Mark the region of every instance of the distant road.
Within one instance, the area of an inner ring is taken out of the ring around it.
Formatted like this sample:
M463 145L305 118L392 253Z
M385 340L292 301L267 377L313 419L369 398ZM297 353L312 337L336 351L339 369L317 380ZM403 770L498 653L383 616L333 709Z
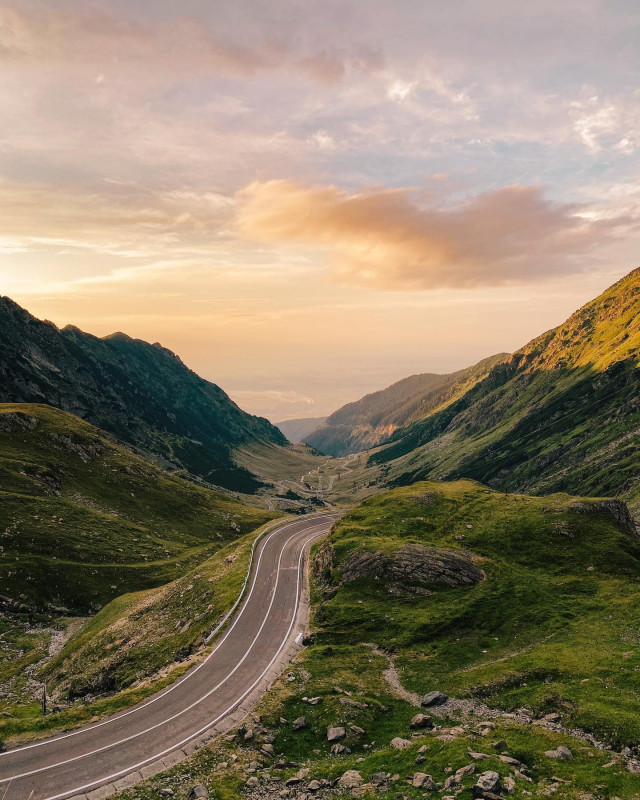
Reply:
M165 690L128 710L90 726L0 754L0 799L5 800L58 800L74 796L99 797L106 796L100 786L123 779L132 773L151 774L159 759L180 761L180 751L202 737L216 732L251 694L282 659L295 636L303 581L304 555L310 542L327 533L340 513L328 513L281 524L262 538L256 547L253 571L242 606L221 635L217 645L207 659Z

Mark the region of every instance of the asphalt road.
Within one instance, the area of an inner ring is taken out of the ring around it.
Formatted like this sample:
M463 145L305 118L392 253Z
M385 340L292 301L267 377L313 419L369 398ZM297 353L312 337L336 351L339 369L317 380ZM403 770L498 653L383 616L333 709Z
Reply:
M230 715L256 687L289 642L294 628L303 582L304 554L309 543L326 533L339 514L329 513L280 525L261 539L255 549L254 564L244 601L219 638L215 648L206 660L168 688L126 711L84 728L0 754L0 800L57 800L89 792L104 784L113 782L183 747Z

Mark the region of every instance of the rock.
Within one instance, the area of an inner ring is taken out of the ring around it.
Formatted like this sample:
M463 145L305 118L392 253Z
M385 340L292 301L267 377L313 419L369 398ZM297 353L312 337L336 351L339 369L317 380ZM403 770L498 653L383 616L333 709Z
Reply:
M404 739L400 737L396 737L391 740L390 745L392 748L401 750L406 748L411 747L412 743L410 740Z
M421 764L425 762L426 760L425 756L421 755L418 755L415 759L414 763L419 764Z
M473 774L475 772L476 766L474 763L472 763L457 770L454 776L457 783L461 783L463 778L467 775Z
M254 731L252 728L248 728L244 734L244 740L247 741L251 741L254 737Z
M249 788L254 788L258 786L259 782L258 778L254 777L251 777L247 780L245 785Z
M345 746L340 743L337 743L332 746L330 751L332 755L338 755L347 754L351 753L351 749Z
M342 697L338 699L342 705L352 707L359 709L364 709L368 708L368 704L356 701L350 698L346 697Z
M432 778L432 776L421 772L416 772L413 777L411 784L414 788L424 789L426 791L434 791L438 788Z
M544 755L548 757L553 759L568 760L572 758L572 752L567 748L561 745L554 750L545 751Z
M162 788L159 790L159 794L163 796L170 797L174 796L174 793L172 789L168 788Z
M493 749L497 750L499 752L506 750L508 745L507 745L506 741L502 740L501 740L494 742L492 745Z
M409 726L412 729L418 729L433 728L434 724L432 718L429 716L421 713L417 713L412 719Z
M469 750L467 751L468 755L473 759L477 761L487 759L491 757L487 754L482 753Z
M364 729L356 725L350 723L349 728L353 733L354 733L358 735L363 735L366 733Z
M302 716L293 721L292 726L293 731L301 730L307 728L309 725L307 718L304 716Z
M280 716L279 721L281 725L286 725L288 724L288 720L285 718Z
M330 742L338 741L342 739L346 736L346 731L344 727L338 726L329 726L327 729L327 740Z
M342 788L358 788L363 782L361 774L356 770L347 770L339 779L337 785Z
M542 721L550 723L559 723L561 720L560 714L553 712L542 717Z
M317 780L313 780L308 783L308 788L312 791L316 791L322 788L322 784Z
M308 698L307 703L311 705L316 705L322 701L322 697L318 696L316 697Z
M472 793L474 797L481 797L485 796L485 793L498 793L500 790L500 777L498 773L494 771L486 771L480 775L477 782L472 788Z
M514 758L507 755L500 755L499 758L502 762L509 765L514 766L521 767L521 762Z
M398 583L404 588L417 585L431 586L436 585L452 587L480 582L484 576L482 570L477 567L468 553L460 550L453 551L431 548L420 545L408 544L390 553L373 552L365 550L352 552L342 565L342 581L348 582L363 578L369 578Z
M455 777L455 775L449 775L446 779L443 785L443 790L447 791L457 786L458 782Z
M189 796L193 798L208 798L209 794L208 789L202 784L197 784L192 787L191 791Z
M640 774L640 761L633 759L629 759L626 763L627 770L631 773L636 774Z
M448 698L446 694L438 691L433 691L424 695L421 701L421 706L426 707L438 706L447 702Z
M516 783L513 777L509 776L502 779L503 790L509 794L513 793L516 787Z
M262 745L261 750L262 753L270 757L274 755L274 750L273 745L267 743Z

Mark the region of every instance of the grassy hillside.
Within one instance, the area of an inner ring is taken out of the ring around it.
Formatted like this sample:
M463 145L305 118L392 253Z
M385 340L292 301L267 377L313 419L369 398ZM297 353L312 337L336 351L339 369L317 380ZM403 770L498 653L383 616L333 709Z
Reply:
M389 446L372 455L372 463L383 467L388 485L401 485L425 478L470 477L504 489L540 493L559 491L593 495L618 495L626 498L634 510L640 509L640 368L640 270L636 270L573 315L564 324L529 343L451 405L398 432Z
M470 788L486 769L498 772L516 800L552 795L564 800L629 799L640 796L640 777L635 771L640 743L640 657L635 621L640 610L640 543L622 503L557 495L541 498L500 493L468 480L453 483L427 482L377 495L345 515L313 553L315 620L315 640L262 702L257 719L247 721L254 737L248 742L242 732L232 741L223 740L167 773L118 796L118 800L150 800L169 787L182 800L195 782L204 782L218 800L255 796L276 797L301 766L310 772L285 790L297 799L314 792L310 780L334 780L355 769L376 797L418 799L426 795L413 776L428 773L439 787L425 796L472 798ZM444 579L427 556L433 551L460 559L469 581L451 572ZM421 696L432 690L444 691L452 698L440 708L419 709ZM411 729L410 722L419 710L432 716L434 729ZM333 752L327 726L343 726L342 752ZM573 757L561 761L546 754L561 745L569 749ZM273 759L260 752L264 742L274 745ZM404 750L390 746L395 736L405 739ZM613 749L593 745L588 731ZM409 562L397 556L408 549L415 555ZM292 722L306 718L296 731Z
M484 360L473 366L449 375L427 374L413 375L377 392L370 394L355 402L346 405L331 415L314 431L307 434L305 441L322 452L337 457L374 447L388 440L395 431L450 403L486 376L492 367L506 359L508 354L500 354Z
M185 470L212 483L245 493L261 486L251 472L236 465L232 457L233 448L243 444L262 441L286 445L286 439L277 428L264 419L245 414L217 385L203 379L187 368L175 354L158 344L152 344L118 333L101 339L69 326L61 330L51 323L38 320L8 298L0 296L0 402L46 403L70 412L115 435L123 441L159 458L168 467Z
M247 507L231 498L166 473L111 441L103 432L72 415L48 406L7 404L0 405L0 579L2 602L11 610L91 613L120 594L160 585L179 576L227 543L275 516L267 511Z

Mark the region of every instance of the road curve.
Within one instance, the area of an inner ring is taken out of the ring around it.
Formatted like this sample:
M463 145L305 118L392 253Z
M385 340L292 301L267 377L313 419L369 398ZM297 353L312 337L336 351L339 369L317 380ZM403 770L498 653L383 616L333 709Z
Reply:
M132 708L87 727L0 754L0 799L5 800L60 800L74 796L90 796L99 787L116 782L133 773L145 775L145 769L216 731L260 685L290 643L299 609L303 578L304 554L312 541L327 533L339 514L330 512L281 524L263 537L256 546L252 573L244 601L208 657L171 686Z

